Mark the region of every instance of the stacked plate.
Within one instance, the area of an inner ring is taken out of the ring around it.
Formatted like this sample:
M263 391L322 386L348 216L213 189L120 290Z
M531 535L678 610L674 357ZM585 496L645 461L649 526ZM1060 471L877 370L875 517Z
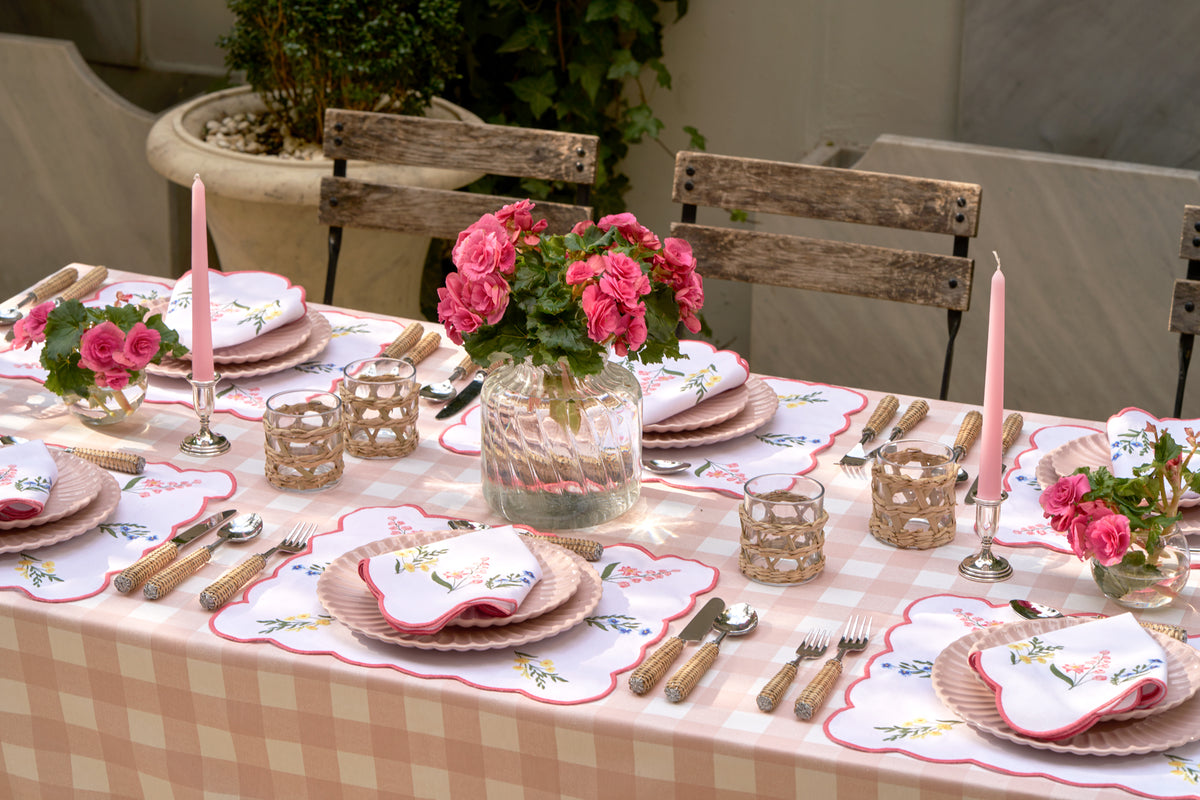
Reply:
M1050 751L1088 755L1130 755L1165 751L1200 738L1200 706L1194 696L1200 687L1200 653L1186 644L1160 633L1150 632L1165 650L1168 669L1168 693L1164 700L1154 707L1108 719L1071 738L1054 741L1038 739L1019 732L1007 725L997 708L995 694L969 666L968 657L971 650L1008 644L1069 626L1086 623L1090 619L1068 617L1025 621L977 630L957 640L943 650L935 660L932 671L932 685L937 695L950 711L978 730L1013 743Z
M100 467L66 452L52 448L50 452L56 463L58 474L41 513L28 519L0 521L0 553L18 552L54 544L83 534L107 518L119 502L121 493L120 486L110 474Z
M706 445L729 440L753 431L766 422L774 415L778 405L778 396L764 381L750 375L743 384L704 400L692 407L664 420L643 426L643 446L647 448L681 448Z
M435 542L461 535L462 531L429 531L390 537L351 550L330 562L318 580L317 597L330 614L355 632L386 643L426 650L469 651L512 647L540 640L568 630L593 612L602 598L601 578L582 556L546 541L529 537L524 541L541 565L543 577L528 595L515 614L509 617L488 617L478 613L462 615L434 635L418 635L401 632L390 625L380 610L378 602L358 573L360 560L396 550Z
M323 350L332 337L332 327L326 318L314 309L307 309L305 316L241 344L214 350L214 362L222 378L235 379L274 373L307 361ZM147 371L154 375L185 378L191 371L190 358L179 359L166 357L160 363L147 365ZM168 302L163 299L148 305L148 313L162 313Z

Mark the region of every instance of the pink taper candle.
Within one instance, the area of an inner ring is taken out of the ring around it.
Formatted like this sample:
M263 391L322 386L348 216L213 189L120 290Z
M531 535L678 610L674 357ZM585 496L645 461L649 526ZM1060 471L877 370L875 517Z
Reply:
M993 252L997 265L991 284L984 404L982 427L977 498L986 501L1000 501L1001 495L1003 449L1002 445L1004 370L1005 280L997 253Z
M214 373L209 290L205 187L198 174L194 178L192 189L191 266L192 295L191 299L192 329L191 363L193 379L199 381L213 380Z

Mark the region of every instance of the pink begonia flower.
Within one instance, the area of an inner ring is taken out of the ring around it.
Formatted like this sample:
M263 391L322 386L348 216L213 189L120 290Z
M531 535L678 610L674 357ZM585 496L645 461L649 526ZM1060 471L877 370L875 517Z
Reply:
M704 299L703 283L698 273L690 272L685 285L676 291L675 298L679 308L681 321L690 332L695 333L700 332L701 324L695 313L703 307Z
M34 343L45 341L44 329L48 315L55 306L54 301L45 301L30 309L28 313L14 325L14 348L21 348L28 349Z
M118 367L111 370L95 373L95 383L100 388L107 388L119 391L129 384L130 377L129 373L125 370Z
M607 265L598 285L603 292L621 303L625 312L632 312L640 303L640 297L648 294L651 290L649 278L643 274L639 263L623 253L611 253L603 257Z
M1118 514L1111 514L1095 520L1086 530L1087 548L1102 565L1110 566L1121 561L1130 544L1130 528L1129 521L1125 516Z
M80 341L80 365L97 373L112 371L120 367L114 356L123 351L125 333L112 321L105 321L83 332Z
M494 215L487 214L460 234L452 251L452 261L465 279L475 280L497 271L506 274L512 274L515 268L516 251L507 231Z
M636 351L645 343L648 333L644 315L635 313L625 316L627 325L623 333L619 335L613 344L614 352L619 356L625 356L631 350Z
M448 338L456 344L462 345L462 334L469 334L478 329L482 320L464 304L460 293L464 283L462 276L455 272L447 276L445 286L437 290L439 301L437 308L439 321L445 326Z
M536 245L539 241L538 235L548 227L548 220L544 219L534 222L532 216L532 210L535 205L532 201L525 199L512 204L506 205L496 212L495 216L498 221L502 223L509 232L509 238L514 244L521 241L528 245Z
M565 280L568 285L575 285L587 282L604 272L606 265L603 254L592 254L584 261L573 262L568 268L565 274Z
M653 232L641 225L633 214L626 212L602 217L596 225L606 232L615 226L622 236L629 242L655 251L661 247L661 243L659 239Z
M688 272L695 269L696 263L690 243L682 239L670 237L664 240L662 253L654 255L653 261L655 265L663 268L672 273Z
M1052 520L1052 527L1060 532L1065 529L1054 525L1054 519L1068 519L1074 513L1074 508L1091 489L1087 474L1076 474L1062 477L1053 485L1043 491L1039 498L1039 503L1043 509L1044 515Z
M588 321L588 335L594 342L603 343L626 327L624 323L620 312L612 298L604 294L595 284L585 287L582 297L582 306Z
M158 352L161 339L159 331L147 327L143 322L137 322L126 335L123 348L120 353L114 353L114 361L136 372L146 367Z
M595 223L590 219L588 220L584 220L577 223L572 227L571 232L578 235L581 235L592 227L595 227Z
M485 319L488 324L496 324L503 317L508 305L510 290L509 283L498 273L493 273L478 280L464 282L459 291L463 304L475 314Z
M1052 528L1057 522L1061 527L1055 529L1065 532L1072 549L1081 560L1088 558L1092 555L1086 534L1088 527L1096 520L1116 513L1101 501L1088 501L1080 503L1073 507L1063 516L1051 518Z

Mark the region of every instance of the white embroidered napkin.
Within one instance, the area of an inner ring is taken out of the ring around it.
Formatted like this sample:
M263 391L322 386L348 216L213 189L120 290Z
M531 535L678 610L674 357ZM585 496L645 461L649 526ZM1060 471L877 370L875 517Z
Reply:
M1166 695L1167 669L1164 650L1129 613L1026 638L1020 641L973 651L969 656L970 665L995 692L998 711L1010 727L1029 736L1051 740L1065 739L1083 732L1106 717L1136 709L1151 708Z
M304 289L291 284L284 276L263 272L250 271L225 273L213 270L209 272L209 288L212 323L212 342L215 349L238 345L301 318L306 312ZM166 324L178 333L181 343L190 348L192 341L191 325L192 273L188 272L176 282L164 318Z
M361 560L358 572L378 601L381 612L392 626L404 632L424 635L436 633L469 608L494 616L511 616L542 576L540 565L511 525L468 533L438 542L398 550Z
M0 448L0 520L22 520L34 517L41 513L58 474L57 465L43 441L36 440Z
M669 358L658 364L629 363L637 376L643 392L643 425L654 424L680 413L715 395L744 384L749 374L748 363L734 351L719 350L705 342L693 340L680 340L681 358L673 359Z

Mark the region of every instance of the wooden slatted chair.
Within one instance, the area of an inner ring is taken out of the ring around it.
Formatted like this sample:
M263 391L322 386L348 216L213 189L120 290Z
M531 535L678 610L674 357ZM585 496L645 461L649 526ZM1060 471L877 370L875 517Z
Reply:
M565 182L576 185L576 204L537 202L534 217L549 220L549 230L564 232L593 213L588 201L596 170L599 137L591 135L330 108L324 119L324 154L334 160L333 175L321 179L319 221L329 227L329 257L323 302L332 303L344 227L368 228L452 239L481 216L517 199L443 189L376 183L347 176L347 164L350 160L475 171L489 174Z
M948 335L939 398L947 398L955 342L963 314L970 306L974 261L968 257L968 244L977 231L982 188L976 184L692 152L679 152L675 163L673 199L683 204L682 222L672 224L672 234L690 242L704 277L859 296L935 307L947 310ZM698 206L748 211L949 235L953 237L952 255L944 255L857 243L695 224Z
M1180 244L1180 257L1187 260L1187 277L1175 281L1169 320L1169 330L1180 334L1178 360L1178 374L1173 416L1177 418L1181 417L1184 394L1193 347L1194 337L1200 330L1200 206L1186 205Z

